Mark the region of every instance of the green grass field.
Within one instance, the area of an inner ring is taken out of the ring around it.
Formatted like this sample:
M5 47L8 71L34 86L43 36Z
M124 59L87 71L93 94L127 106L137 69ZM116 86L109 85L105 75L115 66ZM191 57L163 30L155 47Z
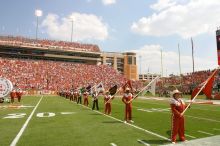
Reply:
M144 142L150 145L161 145L171 143L167 140L170 136L170 119L169 102L166 100L161 100L149 99L145 100L141 99L136 99L133 103L133 119L135 123L131 125L123 123L124 113L124 106L120 98L117 98L112 101L112 117L103 115L103 98L100 96L99 103L100 108L99 112L91 110L92 103L90 99L89 108L82 106L58 96L43 96L42 101L40 96L27 96L22 99L21 105L30 106L17 109L8 107L10 104L5 103L0 105L0 146L7 146L11 144L30 115L38 103L39 103L28 124L18 141L16 146L97 146L108 146L112 145L123 146L142 146ZM212 105L201 105L195 104L187 111L185 116L186 120L186 138L189 140L213 136L214 135L220 135L220 106ZM10 114L16 114L15 118Z

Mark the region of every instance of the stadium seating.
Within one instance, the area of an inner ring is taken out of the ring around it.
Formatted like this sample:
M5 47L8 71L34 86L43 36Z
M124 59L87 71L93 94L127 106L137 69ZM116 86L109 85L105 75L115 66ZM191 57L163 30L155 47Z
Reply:
M104 65L93 65L79 64L67 62L58 62L52 61L19 59L0 58L0 69L1 67L0 77L4 77L10 79L12 83L22 89L46 89L55 91L64 89L68 89L91 85L97 84L102 81L106 89L110 88L110 87L115 85L122 86L126 82L126 78L111 67Z
M199 71L192 73L188 73L184 75L181 76L181 80L179 76L175 76L173 75L169 77L164 78L163 83L163 85L170 85L178 87L178 86L182 85L181 90L184 94L191 94L192 89L193 89L197 86L203 82L211 75L213 71L209 70L205 70L203 71ZM220 78L217 76L215 80L214 86L216 83ZM157 84L158 86L162 86L162 82L158 82Z
M84 44L73 42L58 41L52 40L38 40L21 37L7 36L0 36L0 44L5 45L22 46L35 47L39 47L49 49L69 50L78 51L96 52L100 52L100 50L98 46L96 45L88 44Z

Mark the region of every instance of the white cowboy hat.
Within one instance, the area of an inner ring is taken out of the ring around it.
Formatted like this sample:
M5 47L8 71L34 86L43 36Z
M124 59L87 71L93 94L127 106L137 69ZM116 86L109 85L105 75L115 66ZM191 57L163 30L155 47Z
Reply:
M127 87L125 90L127 91L131 89Z
M173 90L172 95L172 96L176 94L182 94L182 92L181 92L177 89L175 90Z

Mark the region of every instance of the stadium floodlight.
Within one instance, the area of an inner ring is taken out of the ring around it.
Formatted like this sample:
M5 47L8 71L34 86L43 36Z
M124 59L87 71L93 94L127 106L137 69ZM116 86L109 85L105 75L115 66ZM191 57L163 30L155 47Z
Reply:
M35 11L35 15L38 17L42 16L43 12L42 14L42 10L38 10L40 9L36 10Z
M42 16L43 14L42 10L37 9L36 11L35 9L35 15L37 19L36 32L36 41L38 38L38 18Z

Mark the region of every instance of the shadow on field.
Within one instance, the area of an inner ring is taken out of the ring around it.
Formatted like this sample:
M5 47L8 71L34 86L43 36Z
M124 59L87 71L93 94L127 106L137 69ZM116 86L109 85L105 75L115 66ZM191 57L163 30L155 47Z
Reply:
M171 134L171 130L169 130L166 132L169 137Z
M171 143L169 141L165 140L140 140L142 141L149 144L157 145L161 145ZM139 143L141 143L140 141Z
M119 123L123 123L119 121L104 121L101 123L107 123L112 124Z

